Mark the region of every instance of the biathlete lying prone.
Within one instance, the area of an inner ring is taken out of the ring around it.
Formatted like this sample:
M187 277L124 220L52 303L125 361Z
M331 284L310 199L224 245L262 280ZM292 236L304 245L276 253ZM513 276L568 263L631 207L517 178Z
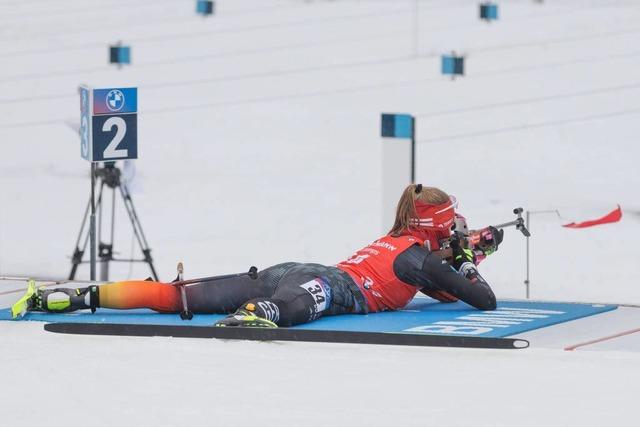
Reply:
M214 325L230 327L236 326L265 327L290 326L316 320L322 316L344 314L362 314L401 309L419 292L445 303L460 300L480 310L495 310L496 299L489 285L478 272L475 265L487 255L496 251L503 238L503 231L490 226L475 235L480 237L473 243L456 239L452 231L466 228L465 218L455 213L456 200L440 189L411 184L405 189L398 203L394 225L390 232L335 266L306 263L287 262L264 269L255 276L237 275L223 279L184 286L186 301L190 310L196 313L221 313L229 315ZM164 283L145 281L125 281L74 289L64 288L51 289L39 288L28 299L28 311L67 312L82 309L94 310L99 307L118 309L148 308L162 313L177 313L183 310L180 287ZM442 258L443 242L450 243L449 258Z

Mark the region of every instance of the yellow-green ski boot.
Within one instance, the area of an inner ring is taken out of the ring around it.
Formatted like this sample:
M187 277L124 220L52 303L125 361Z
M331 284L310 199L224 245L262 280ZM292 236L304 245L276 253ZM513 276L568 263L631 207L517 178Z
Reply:
M267 328L276 328L277 324L267 319L260 317L248 310L240 309L234 313L222 319L214 324L215 327L244 327Z
M90 309L93 313L99 305L99 289L97 285L92 285L85 288L62 288L48 289L44 286L37 288L34 281L29 281L27 292L24 296L13 305L11 309L12 318L15 319L24 316L25 313L31 311L41 311L53 313L63 313L86 309Z

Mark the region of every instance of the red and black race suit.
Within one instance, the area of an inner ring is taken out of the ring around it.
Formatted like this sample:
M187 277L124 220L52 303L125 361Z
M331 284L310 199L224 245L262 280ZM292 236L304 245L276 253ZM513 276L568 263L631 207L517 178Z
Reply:
M447 263L423 246L423 241L412 236L403 236L395 237L387 235L358 251L349 259L338 264L338 268L348 273L360 288L367 301L369 312L401 309L407 305L419 290L442 301L459 299L479 309L488 310L495 309L496 304L495 297L488 284L482 279L473 283L461 275ZM436 297L441 292L447 297L443 299Z

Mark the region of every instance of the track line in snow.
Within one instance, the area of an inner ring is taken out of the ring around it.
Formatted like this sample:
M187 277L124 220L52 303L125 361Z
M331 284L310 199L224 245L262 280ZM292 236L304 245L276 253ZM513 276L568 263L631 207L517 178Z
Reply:
M194 62L200 63L203 60L238 57L247 55L262 54L283 51L287 52L294 49L302 49L337 44L343 45L399 36L405 36L409 33L405 31L398 32L370 34L362 37L348 38L342 37L316 41L255 48L221 52L217 52L163 59L149 62L135 63L135 68L155 67L159 65L179 65ZM64 70L53 72L23 73L15 75L9 75L0 78L0 83L44 79L75 75L85 75L88 73L111 71L113 69L108 65L97 67L78 68L69 70Z
M113 11L113 10L123 6L123 2L119 2L97 5L93 4L90 2L88 6L72 9L67 7L49 10L42 8L36 12L32 11L20 11L14 14L4 14L3 18L7 18L0 21L0 23L14 22L21 19L25 19L29 20L35 17L43 16L48 18L52 18L58 16L68 16L72 14L85 13L94 13L101 10ZM146 2L142 2L139 0L136 2L131 2L127 4L127 8L143 8L147 10L151 7L160 5L163 3L171 3L176 0L150 0ZM27 2L19 2L23 3Z
M640 114L640 107L627 109L607 113L582 116L560 120L542 122L504 127L451 135L447 135L419 140L416 142L423 143L432 143L462 139L480 136L484 136L510 132L557 126L585 122L591 122L611 118L631 115Z
M640 328L630 330L592 340L585 342L569 346L564 348L565 351L572 351L580 347L594 344L606 341L635 333L640 332Z
M127 42L134 45L138 45L146 43L162 43L170 41L204 38L222 34L243 34L248 32L268 30L280 30L292 27L301 27L305 28L311 25L325 25L330 22L338 22L349 24L353 21L381 18L399 14L409 14L409 10L402 9L393 11L385 12L366 13L335 16L318 19L307 19L287 21L281 23L256 25L233 28L227 28L208 31L188 32L157 35L127 39ZM104 46L108 42L79 44L74 46L66 46L55 49L50 47L12 51L1 55L1 57L10 57L34 54L93 49L97 46Z
M431 117L442 116L461 113L486 110L517 105L527 105L563 99L574 98L586 96L597 95L624 90L639 88L640 82L633 82L628 84L596 88L580 91L556 94L552 95L515 100L495 103L478 105L455 109L444 110L425 113L414 114L417 117ZM4 102L0 99L0 103Z
M192 13L187 16L174 16L170 13L163 11L161 17L165 19L156 20L149 19L148 11L145 10L145 16L128 15L127 18L135 18L131 21L127 22L119 19L117 24L110 24L105 28L96 28L95 25L88 27L77 28L64 32L63 36L75 34L83 34L107 32L122 28L127 29L154 26L180 24L186 22L196 22L200 19ZM218 12L221 16L223 12L225 18L251 14L267 13L284 9L289 9L305 7L306 5L301 4L299 5L283 5L260 8L253 8L240 11L232 11ZM38 39L47 36L57 36L61 35L59 30L55 30L26 34L22 34L13 38L13 40L21 40ZM191 7L185 9L185 11L191 11ZM154 19L158 16L152 16ZM105 24L105 22L100 23Z
M439 75L425 78L335 89L330 90L306 92L276 96L268 96L229 101L221 101L196 105L189 105L163 108L145 111L145 114L160 114L173 112L230 107L241 105L301 99L325 96L330 96L407 86L411 86L433 82L441 81L443 77ZM513 74L588 63L605 62L611 59L628 58L640 55L640 50L634 52L555 62L491 70L467 76L466 79L490 77L498 75ZM63 124L67 121L74 121L75 117L64 119L55 119L17 123L0 124L0 129L17 128ZM213 84L219 82L242 79L244 76L229 76L225 81L222 76L213 81L201 79L192 82L186 81L180 83L184 85L201 84ZM466 138L470 136L479 136L475 133L446 136L419 141L420 142L438 142L444 138L451 139ZM501 133L524 129L521 125L513 127L487 130L488 134ZM635 114L635 110L626 110L614 114L615 116L627 115L631 112ZM546 122L535 125L526 125L530 127L545 127L554 123ZM586 118L575 118L558 124L583 121ZM593 118L603 119L612 116L610 112ZM346 68L348 64L340 64L338 68ZM280 70L279 74L283 75L288 70ZM152 85L148 85L146 90L153 89ZM407 59L425 59L424 57L412 58ZM172 83L165 81L165 86ZM15 98L9 101L15 102ZM364 65L361 62L358 66ZM381 63L386 61L377 61Z

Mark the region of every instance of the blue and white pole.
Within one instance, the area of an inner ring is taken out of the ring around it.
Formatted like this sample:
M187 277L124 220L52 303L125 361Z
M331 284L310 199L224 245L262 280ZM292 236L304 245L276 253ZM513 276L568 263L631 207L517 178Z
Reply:
M415 119L412 115L404 114L383 113L381 117L382 159L382 228L387 231L392 227L398 197L407 185L415 182L415 148L416 138Z

